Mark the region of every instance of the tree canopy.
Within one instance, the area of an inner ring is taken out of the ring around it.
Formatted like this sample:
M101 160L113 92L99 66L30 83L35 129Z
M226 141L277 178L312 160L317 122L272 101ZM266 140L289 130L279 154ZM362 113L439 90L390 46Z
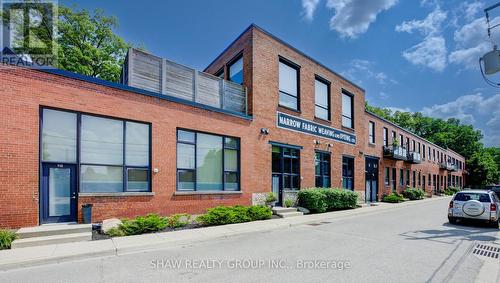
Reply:
M404 128L444 148L448 148L460 154L466 158L466 168L469 174L466 180L468 185L475 187L479 187L492 183L498 183L500 178L500 148L497 147L485 148L481 140L483 136L480 130L475 129L470 125L462 124L459 119L452 118L445 120L425 116L419 112L413 112L392 111L387 109L371 106L366 103L366 107L367 111L371 112Z

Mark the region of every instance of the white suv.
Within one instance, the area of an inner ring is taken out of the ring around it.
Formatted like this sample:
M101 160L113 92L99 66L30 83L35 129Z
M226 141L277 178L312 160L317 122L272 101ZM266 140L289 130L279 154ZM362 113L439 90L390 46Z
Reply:
M457 220L467 219L480 221L489 223L494 227L499 228L500 206L500 200L494 192L481 190L468 190L466 191L460 191L454 195L449 205L448 214L449 222L453 224L457 222Z

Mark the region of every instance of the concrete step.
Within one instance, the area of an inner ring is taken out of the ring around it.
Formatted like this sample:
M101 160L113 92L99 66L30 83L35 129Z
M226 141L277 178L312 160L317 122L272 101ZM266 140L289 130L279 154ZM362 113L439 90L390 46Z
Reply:
M13 249L20 248L38 246L54 244L68 243L73 242L90 241L92 238L92 232L85 232L81 233L67 234L44 236L40 237L34 237L22 239L18 239L12 242L11 248Z
M272 208L273 214L285 213L289 212L293 212L297 211L297 208L293 207L287 207L289 208L283 207L274 207Z
M277 214L279 217L284 218L299 216L302 216L303 214L304 213L297 211L293 211L295 212L286 212Z
M92 224L49 224L47 225L43 225L39 226L22 228L17 231L20 239L23 239L37 237L41 237L57 235L70 234L74 234L88 232L92 232Z

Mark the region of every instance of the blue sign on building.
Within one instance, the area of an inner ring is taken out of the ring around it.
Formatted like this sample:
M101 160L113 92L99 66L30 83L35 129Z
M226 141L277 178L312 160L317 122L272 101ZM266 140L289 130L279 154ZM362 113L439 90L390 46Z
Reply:
M281 128L287 129L304 133L320 137L332 139L334 140L351 144L356 144L356 136L352 134L333 128L326 126L313 122L289 115L277 111L277 126Z

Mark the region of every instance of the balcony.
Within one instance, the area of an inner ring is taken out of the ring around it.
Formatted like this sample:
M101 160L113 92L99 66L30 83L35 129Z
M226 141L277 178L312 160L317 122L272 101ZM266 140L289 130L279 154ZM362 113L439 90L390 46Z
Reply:
M405 160L405 162L408 158L406 149L400 146L392 145L388 146L383 146L383 155L384 157L393 159L398 160Z
M446 170L448 169L447 163L445 162L439 162L438 165L439 165L439 169Z
M220 78L207 73L201 72L196 70L130 47L126 57L121 76L121 83L134 87L156 93L176 99L180 102L196 103L194 105L199 107L208 106L208 108L215 108L239 114L248 114L247 89L243 86Z
M411 163L417 164L421 163L421 154L418 152L410 151L408 154L408 161Z

